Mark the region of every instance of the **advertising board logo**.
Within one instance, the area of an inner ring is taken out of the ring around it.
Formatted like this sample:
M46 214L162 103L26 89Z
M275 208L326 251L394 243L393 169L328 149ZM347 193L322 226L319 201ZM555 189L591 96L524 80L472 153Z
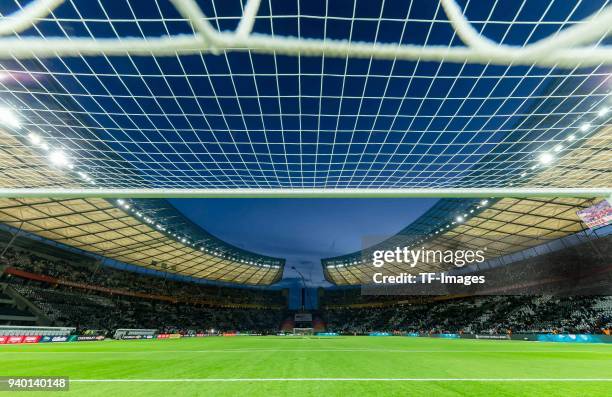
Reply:
M38 343L41 338L41 336L39 335L35 335L33 336L25 336L22 343Z

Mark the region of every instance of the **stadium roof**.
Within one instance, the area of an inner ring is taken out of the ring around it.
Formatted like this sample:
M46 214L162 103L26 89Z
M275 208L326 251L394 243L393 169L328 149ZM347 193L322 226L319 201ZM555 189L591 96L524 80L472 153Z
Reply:
M547 189L594 195L610 192L610 65L612 61L609 39L612 11L605 0L571 3L530 0L511 2L373 0L357 2L254 0L192 1L97 1L20 0L0 4L0 13L13 17L0 19L0 162L8 176L0 180L0 193L7 195L109 194L144 195L210 194L411 193L468 192L472 189L535 192Z
M14 199L2 198L0 202L0 222L54 241L109 258L151 269L210 280L255 285L269 285L279 280L283 274L284 260L265 256L246 251L219 240L188 220L164 200L123 200L111 201L99 198L59 199L36 198Z
M338 285L371 283L373 274L381 271L372 265L372 253L376 250L394 250L398 247L407 247L414 250L484 250L485 259L495 258L541 244L545 242L582 231L586 228L575 212L592 205L597 200L580 198L509 198L495 199L443 199L413 223L395 235L380 243L351 254L322 260L325 276L328 281ZM404 263L385 263L384 269L386 276L402 273L411 273L447 271L454 267L453 263L431 262L420 263L413 267Z

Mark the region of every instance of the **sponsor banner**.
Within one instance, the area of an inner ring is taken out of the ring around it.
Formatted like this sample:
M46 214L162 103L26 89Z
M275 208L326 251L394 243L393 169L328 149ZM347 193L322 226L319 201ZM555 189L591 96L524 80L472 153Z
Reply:
M25 336L22 342L23 343L38 343L41 338L41 336L39 335L28 335L30 336Z
M69 342L76 341L78 336L74 335L53 336L45 335L43 336L23 336L24 339L22 343L46 343L65 342Z
M125 335L121 336L122 341L123 340L133 340L150 339L154 339L154 335Z
M175 334L169 334L169 338L172 339L176 339L181 338L182 335L178 333L173 333Z
M443 333L441 334L433 334L430 336L446 339L458 339L462 337L458 334L454 333Z
M485 334L481 335L482 334L476 334L475 337L475 339L480 339L499 340L509 340L511 339L509 335L489 335Z
M18 344L27 343L27 344L34 343L38 343L42 337L39 335L30 335L26 336L20 335L13 335L11 336L0 336L0 344Z
M539 334L535 337L537 341L546 342L579 343L612 343L612 337L605 335L577 334Z
M533 341L548 342L582 343L612 343L612 336L600 334L595 335L587 334L512 334L511 339L514 340Z
M422 336L418 333L414 332L409 332L411 333L406 333L405 337L406 336L413 337L418 337Z
M105 337L100 335L79 335L81 336L77 336L76 340L79 341L100 341L105 339Z
M207 336L203 333L196 333L195 336L198 337L202 337Z
M315 334L317 335L315 336L339 336L339 334L335 332L320 332Z
M71 342L75 340L76 339L76 335L72 335L68 336L69 335L64 335L62 336L43 336L40 340L39 342ZM47 340L42 340L45 339Z
M577 212L577 214L582 220L589 228L595 228L600 226L604 226L612 223L612 207L607 200L603 200L603 201L583 210Z
M392 334L387 332L373 332L369 333L369 336L392 336Z
M142 335L123 335L121 338L121 339L126 340L137 340L142 339L145 337Z
M224 336L234 336L238 335L234 332L227 332L222 334Z
M169 334L159 334L155 337L158 339L167 339L169 338Z

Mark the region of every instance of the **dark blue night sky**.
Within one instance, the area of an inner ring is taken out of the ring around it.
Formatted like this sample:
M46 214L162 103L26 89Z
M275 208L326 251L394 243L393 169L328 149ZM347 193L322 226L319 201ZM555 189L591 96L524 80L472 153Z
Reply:
M280 257L287 259L285 278L292 278L297 276L290 266L295 266L314 284L323 283L323 276L320 262L321 258L346 254L362 248L362 238L370 236L388 237L404 228L433 205L438 199L294 199L173 199L169 201L191 219L217 237L242 248L263 254Z

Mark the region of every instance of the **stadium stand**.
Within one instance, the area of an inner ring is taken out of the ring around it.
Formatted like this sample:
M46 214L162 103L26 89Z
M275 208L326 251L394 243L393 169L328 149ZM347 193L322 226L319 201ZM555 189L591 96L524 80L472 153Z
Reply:
M158 277L123 271L93 263L87 264L77 264L63 260L53 260L31 253L9 249L5 255L4 262L10 266L4 270L7 274L17 276L23 279L31 278L35 275L41 275L55 280L48 280L52 283L70 283L71 288L81 286L85 289L90 289L94 287L101 287L111 290L116 294L125 294L134 293L145 294L168 300L193 299L197 296L198 303L206 303L229 306L235 305L283 306L283 297L281 291L267 291L263 293L255 293L244 289L215 287L211 285L178 282Z
M107 334L118 328L151 328L166 332L241 332L269 334L290 330L291 314L287 309L286 292L281 290L238 288L175 281L149 275L120 270L78 260L59 259L47 254L38 254L15 247L7 249L1 263L5 271L0 278L4 291L11 289L41 311L41 319L23 304L19 305L5 291L0 298L0 318L5 324L22 325L40 323L43 318L53 325L77 327L78 331L99 330ZM313 315L317 320L317 332L327 331L349 334L364 334L372 331L438 333L450 332L503 334L507 333L552 332L602 333L612 328L612 296L535 296L531 295L455 297L451 296L366 296L356 287L337 287L321 291L321 310ZM522 267L528 264L530 272L539 261L544 275L551 275L546 263L554 263L560 274L576 260L574 253L583 251L570 248L488 271L513 273L520 281ZM607 239L588 244L603 249L609 246Z
M453 332L502 334L509 332L522 332L596 333L607 332L612 328L612 297L600 295L609 291L612 269L606 259L610 257L612 237L607 236L533 257L528 257L510 264L479 270L478 274L486 276L491 282L486 292L491 296L458 297L448 296L424 296L364 295L360 287L340 287L320 291L321 303L328 331L361 334L374 331L392 331L438 333ZM558 296L546 295L546 291L551 291Z
M118 328L152 328L168 331L204 330L237 331L260 333L274 333L279 329L286 303L286 293L281 290L254 290L181 282L99 266L90 266L58 260L11 248L7 250L3 259L4 273L0 279L39 308L56 325L74 325L81 331L87 329L103 329L109 331Z
M200 332L215 330L219 332L246 332L264 334L272 334L277 332L281 319L281 310L255 309L221 307L207 307L185 304L179 304L134 298L111 298L95 295L86 295L61 288L53 289L21 285L14 287L26 297L44 309L57 325L75 325L80 332L87 329L104 330L106 334L118 328L147 328L156 329L163 333L185 333L189 331Z
M49 323L49 320L39 311L34 307L18 295L14 289L0 283L0 325L22 325L26 326L30 325L34 325L38 323L43 324Z
M475 297L438 300L430 297L413 298L411 303L396 303L382 306L356 307L337 307L328 309L323 312L328 331L352 334L364 334L375 331L390 332L453 333L487 333L491 334L548 332L563 333L602 333L612 327L612 296L601 297L503 296L481 296Z

